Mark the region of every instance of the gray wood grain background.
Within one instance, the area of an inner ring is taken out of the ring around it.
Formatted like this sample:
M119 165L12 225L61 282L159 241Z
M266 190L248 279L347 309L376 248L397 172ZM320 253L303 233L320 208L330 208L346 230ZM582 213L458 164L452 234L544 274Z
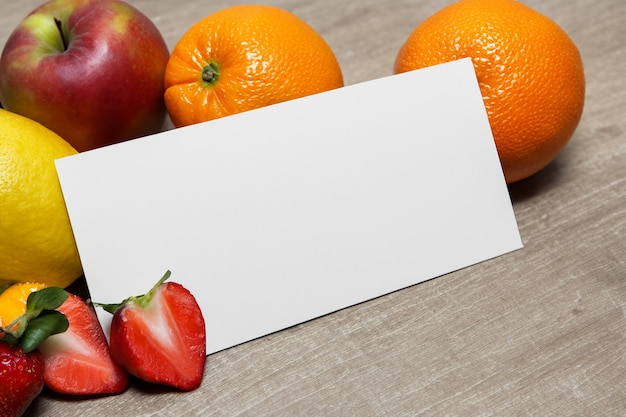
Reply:
M173 393L134 382L124 395L76 401L49 393L40 396L27 412L27 416L194 416L626 416L626 76L626 0L524 0L527 4L552 18L567 31L582 52L587 80L587 97L583 119L568 146L553 163L537 175L509 187L525 249L518 251L209 356L202 388L190 393ZM396 52L418 22L452 1L448 0L362 0L343 3L335 0L266 0L298 15L320 32L334 50L343 69L346 85L391 75ZM129 1L154 20L171 48L192 23L205 15L238 2L219 0L133 0ZM40 0L2 1L0 8L0 46L18 23Z

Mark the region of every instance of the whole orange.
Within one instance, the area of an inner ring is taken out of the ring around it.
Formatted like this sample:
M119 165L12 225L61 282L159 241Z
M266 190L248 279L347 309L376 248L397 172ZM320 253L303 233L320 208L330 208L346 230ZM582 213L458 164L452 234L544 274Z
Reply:
M210 15L193 25L182 37L173 50L166 67L165 82L165 103L172 121L177 127L214 119L297 98L338 88L343 86L343 78L337 59L328 44L311 26L290 12L276 7L257 5L240 5L226 8Z
M574 133L582 114L585 94L585 81L582 61L578 49L566 33L552 20L515 0L461 0L442 9L419 24L400 49L396 59L394 71L398 73L468 57L472 59L506 180L510 183L526 178L548 165L561 151Z

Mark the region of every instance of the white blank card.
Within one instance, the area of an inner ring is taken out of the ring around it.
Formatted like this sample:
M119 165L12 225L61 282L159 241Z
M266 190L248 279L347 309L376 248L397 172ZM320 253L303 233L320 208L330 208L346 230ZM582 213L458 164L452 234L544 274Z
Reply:
M57 161L57 169L90 291L94 302L110 303L147 292L168 268L172 273L170 280L182 283L195 295L202 308L207 328L208 354L518 249L522 245L471 60L466 59L368 82L67 157ZM100 318L106 331L111 316L99 309Z

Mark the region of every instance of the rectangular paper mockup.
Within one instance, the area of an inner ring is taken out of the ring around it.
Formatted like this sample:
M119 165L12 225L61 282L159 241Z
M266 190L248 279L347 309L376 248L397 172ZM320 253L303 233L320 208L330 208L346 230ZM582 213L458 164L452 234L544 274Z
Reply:
M466 59L348 87L75 155L57 161L57 169L93 301L110 304L148 291L167 269L173 271L170 280L182 283L197 297L207 324L207 353L212 353L244 342L515 250L522 245L471 60ZM98 309L103 326L108 333L110 315Z

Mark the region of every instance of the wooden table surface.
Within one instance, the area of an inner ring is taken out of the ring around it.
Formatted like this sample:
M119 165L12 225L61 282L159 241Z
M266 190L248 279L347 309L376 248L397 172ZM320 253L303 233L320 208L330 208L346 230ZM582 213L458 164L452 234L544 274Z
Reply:
M523 249L209 356L202 386L192 393L174 393L135 383L122 395L77 400L45 392L28 410L27 416L331 416L626 416L626 93L626 0L524 0L527 4L552 18L573 38L583 57L587 80L587 95L583 119L569 144L557 159L539 174L509 187L524 245ZM343 69L346 85L390 75L396 52L415 25L451 0L362 0L347 2L332 0L266 0L300 16L320 32L334 50ZM188 27L203 16L236 2L221 0L133 0L129 1L153 19L172 48ZM40 0L2 1L0 17L0 42L1 46L15 26Z

